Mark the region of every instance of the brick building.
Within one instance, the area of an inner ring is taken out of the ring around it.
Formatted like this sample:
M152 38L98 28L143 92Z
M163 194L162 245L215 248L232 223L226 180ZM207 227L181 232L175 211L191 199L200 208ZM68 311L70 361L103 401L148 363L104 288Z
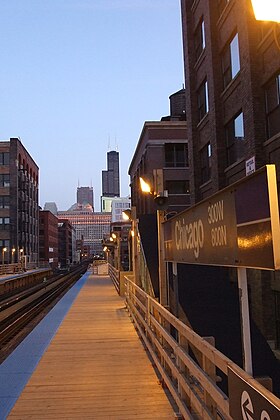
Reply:
M38 193L38 177L39 169L31 156L18 138L11 138L9 141L0 141L0 249L2 252L2 258L6 263L19 261L24 255L27 262L38 262L39 250L39 216Z
M189 148L191 204L195 204L226 186L246 176L246 162L251 160L253 168L257 169L268 163L276 164L279 187L280 173L280 52L275 41L275 36L280 36L279 30L273 23L259 22L255 20L250 0L181 0L185 76L186 80L186 111L187 133ZM205 325L210 324L211 318L224 339L220 349L225 352L232 350L226 346L226 327L221 326L234 304L233 298L219 298L226 282L236 283L236 270L221 270L209 267L199 267L200 276L197 267L190 267L188 274L197 280L189 285L184 278L179 283L179 295L189 295L188 309L190 318L200 334L206 334ZM280 290L278 273L252 269L248 270L250 307L252 318L276 354L280 347ZM192 312L206 311L209 307L208 319L201 322L191 314L192 301L197 304ZM261 371L261 355L255 367L257 373ZM232 296L228 289L224 295ZM220 287L215 280L220 277ZM255 343L252 351L257 352ZM231 358L237 356L228 353ZM256 361L258 356L254 355Z
M98 254L102 253L102 242L104 235L107 235L110 231L111 213L92 212L94 211L90 205L80 205L76 204L66 211L59 211L57 216L59 220L61 219L65 220L67 219L75 229L76 235L76 240L83 240L83 247L89 251L87 256L93 256L94 254Z
M59 219L58 224L58 264L60 268L68 268L73 262L73 227L71 223L68 219Z
M155 190L168 191L168 211L181 211L189 205L189 179L188 156L188 145L186 139L186 122L176 120L162 121L145 122L133 157L129 169L129 173L131 181L131 195L132 205L137 207L137 215L148 214L154 213L156 209L153 197L142 193L140 189L139 178L143 177L148 180ZM156 185L157 181L154 175L154 170L162 170L162 179L158 182L162 185Z
M51 211L43 210L39 214L39 260L43 262L48 262L53 270L58 267L58 219Z
M186 109L191 179L191 199L193 204L246 175L245 166L247 160L253 158L256 169L267 163L275 163L280 175L280 108L279 101L280 79L280 55L274 39L273 23L256 22L250 0L182 0L182 18L185 72L186 82Z

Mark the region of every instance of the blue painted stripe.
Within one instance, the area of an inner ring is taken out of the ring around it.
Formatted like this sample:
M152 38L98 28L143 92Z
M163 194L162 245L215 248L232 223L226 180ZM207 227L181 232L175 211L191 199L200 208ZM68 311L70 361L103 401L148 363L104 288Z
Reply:
M6 419L11 410L36 367L59 327L65 316L69 310L88 277L91 272L87 272L81 278L64 296L47 315L35 328L20 344L14 351L0 366L0 419Z

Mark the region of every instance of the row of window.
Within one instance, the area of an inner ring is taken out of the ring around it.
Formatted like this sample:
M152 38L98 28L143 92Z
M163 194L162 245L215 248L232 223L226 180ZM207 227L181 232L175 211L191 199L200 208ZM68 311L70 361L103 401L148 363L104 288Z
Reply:
M165 146L165 166L168 167L187 167L188 165L188 148L187 143L166 143Z
M9 152L0 152L0 165L9 165L10 156Z
M244 125L243 112L239 112L234 118L233 117L225 127L226 148L227 154L227 164L228 166L232 164L243 157L244 153ZM202 183L206 182L210 179L211 175L211 145L212 144L208 143L201 149L200 154L201 176Z
M0 217L0 230L8 230L10 226L10 218L8 217Z

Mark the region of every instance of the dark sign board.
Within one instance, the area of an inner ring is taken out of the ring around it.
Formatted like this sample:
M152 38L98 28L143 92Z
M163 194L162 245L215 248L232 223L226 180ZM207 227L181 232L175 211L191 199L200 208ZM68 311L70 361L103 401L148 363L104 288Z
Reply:
M229 367L228 372L229 400L229 409L231 417L235 420L242 420L246 419L251 420L257 419L262 420L278 420L280 417L280 400L271 393L267 392L268 397L262 392L252 386L237 374L233 369Z
M241 267L248 267L264 269L280 269L280 233L276 173L274 165L267 165L260 170L199 203L164 222L163 227L164 236L165 260L174 262Z

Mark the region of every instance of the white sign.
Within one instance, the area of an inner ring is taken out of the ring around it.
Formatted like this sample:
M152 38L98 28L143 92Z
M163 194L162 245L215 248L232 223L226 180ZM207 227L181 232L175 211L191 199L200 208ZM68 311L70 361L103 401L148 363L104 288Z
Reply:
M247 176L255 172L256 169L255 164L255 156L253 156L253 157L247 160L246 163L246 176Z

